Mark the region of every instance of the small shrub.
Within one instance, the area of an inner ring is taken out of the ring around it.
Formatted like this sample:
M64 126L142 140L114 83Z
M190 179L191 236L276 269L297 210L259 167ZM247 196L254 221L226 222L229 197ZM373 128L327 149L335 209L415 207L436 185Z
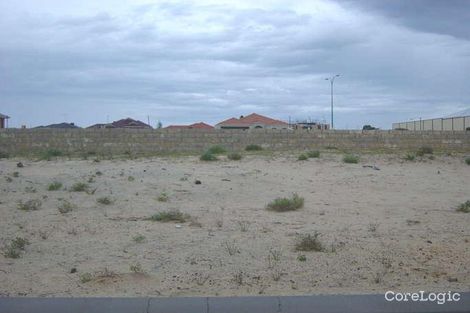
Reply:
M82 283L86 283L92 281L94 277L93 276L91 273L84 273L80 275L80 282Z
M97 176L101 176L104 174L100 171L96 171L95 174Z
M299 255L297 258L297 260L301 262L305 262L307 259L305 255Z
M169 211L166 211L160 212L151 216L149 220L153 221L166 222L178 222L183 223L190 219L190 215L188 214L183 213L178 210L173 210Z
M404 158L405 160L410 161L414 161L415 159L415 155L413 154L408 153Z
M131 182L135 180L136 179L132 176L129 176L128 179L129 182Z
M89 188L89 185L85 183L76 183L71 187L71 191L76 192L87 192Z
M140 263L135 263L130 265L130 270L135 273L144 273L144 271Z
M308 156L305 154L301 154L300 156L299 154L298 160L300 161L304 161L308 159Z
M250 224L250 222L245 220L241 220L237 222L239 226L241 231L243 232L247 232Z
M33 199L25 202L19 201L18 205L18 209L20 210L27 211L33 211L38 210L41 208L42 204L41 200L37 199Z
M10 183L14 180L10 177L8 176L7 175L6 180L9 184Z
M470 157L468 157L465 159L465 163L468 165L470 165Z
M311 151L307 152L307 156L310 158L319 158L320 156L320 151L314 150L316 151Z
M21 255L21 251L24 251L26 246L26 245L30 244L28 240L20 237L16 237L15 239L11 241L9 245L5 246L3 249L3 253L4 257L9 258L13 258L15 259L20 257Z
M208 152L205 152L204 154L200 156L200 160L203 161L216 161L218 160L216 156Z
M37 189L31 186L26 186L24 190L26 193L36 193L37 190L35 190Z
M247 145L245 148L246 151L260 151L264 149L260 146L255 144L249 144L251 145Z
M228 159L233 160L240 160L242 159L242 155L241 154L236 152L233 152L227 155Z
M320 233L316 232L313 235L309 234L300 236L294 248L298 251L314 251L319 252L324 251L324 248L318 238L319 234Z
M470 200L467 201L459 205L457 209L458 212L469 213L470 213Z
M63 214L65 214L71 212L74 208L75 206L73 204L66 200L64 200L59 204L58 209L58 211Z
M19 176L19 172L16 171L12 173L12 176L16 178L20 177Z
M109 205L113 203L113 201L108 197L101 197L97 199L97 203L104 205Z
M40 158L43 160L47 160L48 161L55 157L58 157L63 156L63 152L57 149L48 149L42 153Z
M61 182L55 181L50 184L49 183L48 190L51 191L56 191L62 188L63 184Z
M11 246L16 249L23 250L25 249L26 245L29 245L29 241L28 240L21 237L17 237L11 242Z
M9 158L9 154L5 152L1 151L0 152L0 159L5 158Z
M359 162L359 157L355 155L352 155L348 154L350 155L345 155L343 158L343 162L346 163L350 163L355 164Z
M208 153L213 154L221 154L226 153L226 149L223 147L219 145L215 145L211 147L207 150Z
M137 243L141 243L145 240L145 236L138 234L140 235L138 235L134 237L133 236L133 241Z
M416 154L419 156L424 156L426 154L433 154L433 149L432 147L424 146L419 148Z
M280 212L296 210L302 208L304 204L304 198L300 197L295 192L292 197L293 198L277 198L266 206L267 209L273 211Z
M160 202L167 202L169 199L168 195L164 192L160 194L157 199Z

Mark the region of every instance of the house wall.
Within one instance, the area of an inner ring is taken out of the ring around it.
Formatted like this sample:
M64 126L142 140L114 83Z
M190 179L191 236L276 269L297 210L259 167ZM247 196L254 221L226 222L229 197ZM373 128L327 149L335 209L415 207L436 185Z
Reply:
M310 149L332 147L354 151L368 150L389 151L399 151L414 150L422 146L430 146L436 150L470 152L470 132L425 131L421 132L397 131L349 131L331 130L327 131L285 130L201 130L189 129L177 130L159 129L155 130L139 129L1 129L0 134L0 151L15 155L28 155L38 153L51 148L58 149L64 152L79 155L88 152L94 152L98 154L122 154L128 152L143 154L176 153L200 153L212 145L219 144L233 150L243 150L247 144L258 144L266 148L280 151Z

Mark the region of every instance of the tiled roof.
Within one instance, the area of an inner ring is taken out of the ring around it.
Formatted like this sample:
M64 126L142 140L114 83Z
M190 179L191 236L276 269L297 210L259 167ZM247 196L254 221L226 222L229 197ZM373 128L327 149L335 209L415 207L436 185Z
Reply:
M125 118L127 119L123 119L116 121L113 122L112 125L117 128L152 128L151 126L142 122L138 120L136 120L129 118Z
M169 129L213 129L213 126L207 124L202 122L198 122L200 123L196 123L189 125L170 125L165 128Z
M264 116L254 113L251 114L247 116L239 118L241 119L232 118L228 119L217 124L217 125L222 126L247 126L255 124L270 125L277 125L288 126L288 123L278 120L277 120Z

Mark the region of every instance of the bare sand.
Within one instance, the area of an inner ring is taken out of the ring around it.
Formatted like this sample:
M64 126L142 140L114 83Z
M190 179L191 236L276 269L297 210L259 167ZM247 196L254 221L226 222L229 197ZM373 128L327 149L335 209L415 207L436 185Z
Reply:
M19 159L0 160L0 247L6 246L17 236L30 241L18 258L8 258L0 253L0 296L172 296L291 295L345 293L374 293L389 290L470 291L470 214L456 212L456 206L470 199L470 167L462 161L462 157L436 156L433 161L426 158L410 162L393 155L363 155L359 164L345 164L341 162L342 155L329 153L307 161L298 161L295 155L250 155L239 161L200 162L197 157L176 157L127 160L75 160L35 161ZM294 191L306 199L304 207L296 211L279 213L266 210L265 205L277 197L290 196ZM192 220L185 223L166 223L144 220L153 214L169 209L177 209L192 216ZM297 252L294 247L299 235L316 233L325 248L324 252ZM18 201L41 199L42 207L35 211L18 210ZM89 192L73 192L69 189L76 182L89 182ZM64 214L57 211L64 198L73 205L72 211ZM60 191L47 191L48 185L55 180L64 183ZM97 198L108 196L113 202L107 205L97 203ZM163 192L169 197L166 202L157 200ZM376 165L379 171L362 165ZM16 168L19 161L24 163L24 168ZM306 261L298 260L303 254Z

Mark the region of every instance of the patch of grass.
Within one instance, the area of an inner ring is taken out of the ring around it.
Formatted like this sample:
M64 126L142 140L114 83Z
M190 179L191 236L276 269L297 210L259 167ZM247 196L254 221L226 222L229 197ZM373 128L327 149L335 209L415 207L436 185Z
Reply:
M222 146L218 145L215 145L211 147L207 150L208 153L217 155L218 154L222 154L226 153L226 149Z
M163 211L155 214L151 216L151 217L147 219L153 221L166 222L178 222L183 223L190 219L190 215L188 214L183 213L178 210L170 210L168 211Z
M109 205L113 203L113 201L108 197L101 197L97 199L97 203L104 205Z
M318 238L319 234L320 233L316 232L313 235L309 234L300 236L297 241L296 245L295 246L296 251L311 251L320 252L325 250L322 244Z
M104 174L100 171L96 171L95 174L97 176L101 176Z
M20 177L19 176L19 172L16 171L12 173L12 176L16 178Z
M163 192L158 196L157 200L160 202L167 202L169 200L169 196L164 192Z
M6 178L6 182L10 183L14 181L13 180L11 177L7 176Z
M240 160L242 159L242 155L241 154L236 152L233 152L227 155L228 159L233 160Z
M240 253L240 250L237 245L233 242L229 241L225 241L223 244L223 246L226 250L230 256L232 256L236 254L236 253Z
M465 163L468 165L470 165L470 157L466 157L468 158L465 158Z
M415 159L415 155L410 153L408 153L404 158L405 160L410 161L414 161Z
M250 222L245 220L241 220L237 222L239 226L241 231L243 232L247 232L250 224Z
M55 181L51 183L48 186L48 191L56 191L62 188L63 184L61 182Z
M63 156L63 152L61 150L55 149L49 149L45 151L40 155L40 159L49 161L53 158Z
M208 152L205 152L204 154L200 156L200 160L203 161L216 161L219 159L216 156Z
M307 259L305 255L299 255L297 258L297 260L301 262L305 262Z
M63 214L65 214L71 212L75 207L74 205L67 200L62 200L58 207L58 211Z
M138 234L140 235L137 235L133 237L133 241L137 243L141 243L144 242L145 238L145 236Z
M247 145L245 148L246 151L260 151L264 149L259 145L253 144L249 144L251 145Z
M26 194L27 193L36 193L37 189L32 186L26 186L24 190Z
M41 208L42 204L41 200L37 199L33 199L25 202L24 202L20 200L18 204L18 208L19 210L28 211L33 211L38 210Z
M76 192L87 192L89 189L89 185L85 183L79 182L72 185L71 190L71 191Z
M295 192L291 198L277 198L266 206L266 209L271 211L282 212L296 210L302 208L304 204L304 198L301 197L297 194Z
M298 160L300 161L304 161L308 159L308 158L307 154L301 154L300 156L299 154Z
M467 201L461 204L457 207L457 211L460 212L466 213L470 213L470 200Z
M128 176L128 181L131 182L135 180L136 179L132 176Z
M314 151L309 151L307 152L307 156L310 158L319 158L320 156L320 151L316 150L312 150Z
M359 161L359 157L355 155L347 154L349 155L345 155L342 160L343 160L344 163L357 164Z
M16 249L23 250L25 249L26 245L29 245L29 241L28 240L21 237L17 237L11 242L11 246Z
M433 154L433 148L428 146L423 146L418 149L416 154L419 156L424 156L426 154Z
M9 158L9 154L5 152L1 151L0 152L0 159L5 158Z

